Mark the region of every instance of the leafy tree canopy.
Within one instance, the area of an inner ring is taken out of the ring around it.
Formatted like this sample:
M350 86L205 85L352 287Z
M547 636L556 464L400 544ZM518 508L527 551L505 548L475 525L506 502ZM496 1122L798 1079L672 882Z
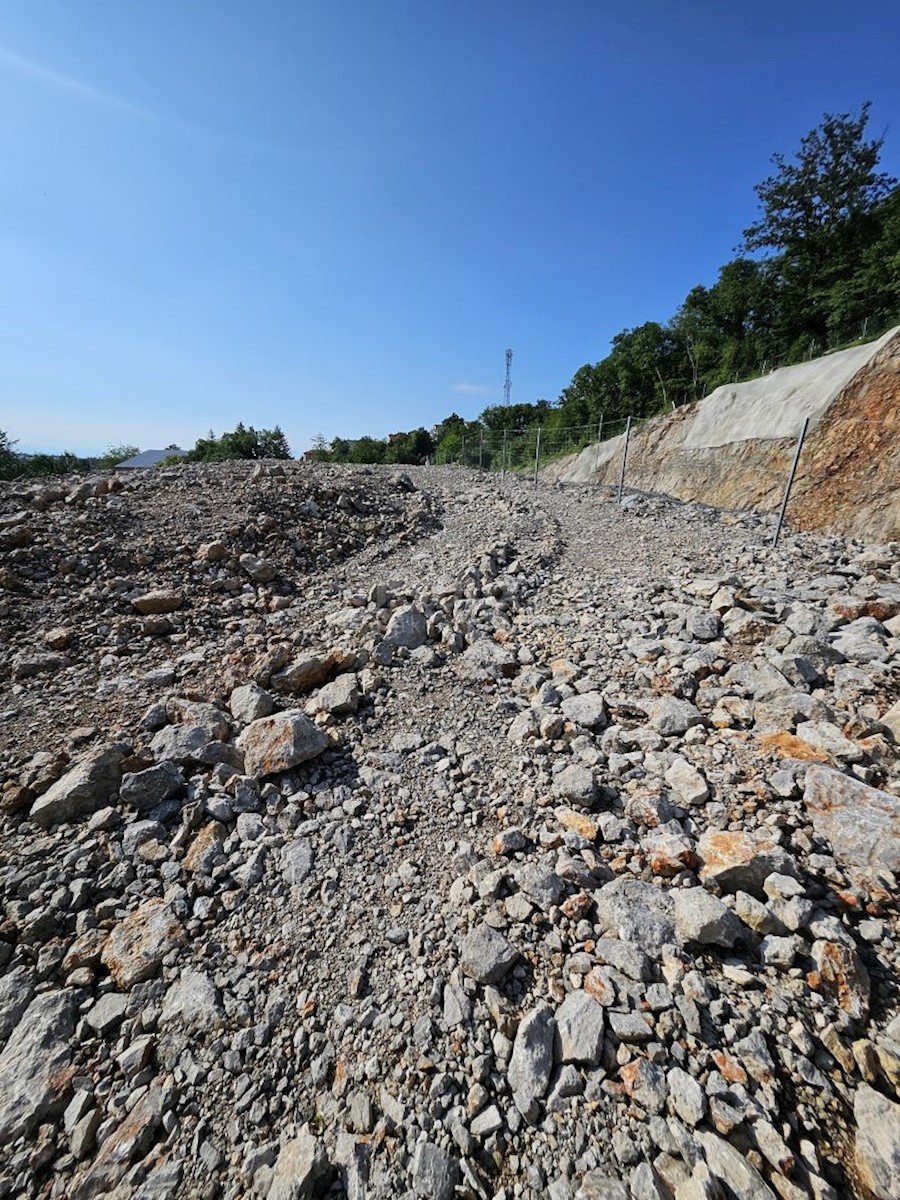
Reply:
M123 444L118 446L111 446L107 449L106 453L97 460L97 466L102 469L110 469L132 457L140 453L139 447Z
M171 456L164 460L165 464L172 465L182 462L210 462L236 460L256 460L268 458L290 459L292 455L285 435L278 425L270 430L257 430L252 426L246 427L239 422L233 431L226 432L217 438L211 429L206 438L199 438L194 447L185 457Z

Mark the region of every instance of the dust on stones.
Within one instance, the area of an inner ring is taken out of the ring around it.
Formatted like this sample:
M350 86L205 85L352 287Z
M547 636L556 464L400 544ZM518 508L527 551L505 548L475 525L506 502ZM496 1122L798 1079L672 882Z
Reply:
M768 550L766 519L636 496L622 512L594 491L561 492L451 471L223 464L0 490L0 518L11 532L0 579L0 812L0 1057L1 1195L369 1196L573 1197L803 1196L900 1195L895 1128L900 1110L897 910L900 549L803 535Z

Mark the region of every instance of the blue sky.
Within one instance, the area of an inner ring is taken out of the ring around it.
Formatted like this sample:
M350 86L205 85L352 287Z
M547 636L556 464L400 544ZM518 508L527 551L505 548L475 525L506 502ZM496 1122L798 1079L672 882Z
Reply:
M671 315L692 285L712 282L756 211L753 185L767 174L773 151L792 152L825 111L849 111L872 99L871 132L889 131L882 166L900 176L900 4L876 2L853 10L832 0L723 4L718 0L635 0L631 3L462 0L437 5L418 0L159 0L141 5L110 0L0 2L0 425L26 449L97 451L122 441L152 448L246 423L282 426L298 454L315 434L348 436L430 425L454 410L469 417L502 398L505 348L513 347L513 399L556 398L580 364L600 359L620 329Z

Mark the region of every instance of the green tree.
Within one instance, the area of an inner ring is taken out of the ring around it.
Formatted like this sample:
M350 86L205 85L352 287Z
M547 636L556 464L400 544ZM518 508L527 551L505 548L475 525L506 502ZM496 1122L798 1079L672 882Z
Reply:
M293 457L286 436L278 424L272 430L260 430L258 436L258 443L263 457L287 460Z
M744 232L744 249L774 254L772 281L778 302L774 325L782 349L794 358L806 343L821 350L844 333L834 320L836 311L855 321L857 313L848 314L846 304L833 308L833 293L855 274L860 257L879 235L878 208L898 182L893 177L877 170L884 138L865 138L871 104L865 101L858 114L825 114L820 125L802 139L794 162L779 154L772 155L777 171L755 187L762 213Z
M0 479L8 480L14 478L20 473L19 456L14 449L15 441L11 441L6 431L0 429Z
M217 437L211 429L206 437L198 439L193 449L183 458L172 456L164 460L164 465L174 465L180 462L208 462L238 460L256 460L270 457L285 459L292 457L284 432L277 426L270 430L256 430L253 426L245 427L240 421L234 429Z
M104 455L100 456L96 463L99 469L110 469L122 462L137 455L140 452L138 447L125 444L117 446L110 446Z

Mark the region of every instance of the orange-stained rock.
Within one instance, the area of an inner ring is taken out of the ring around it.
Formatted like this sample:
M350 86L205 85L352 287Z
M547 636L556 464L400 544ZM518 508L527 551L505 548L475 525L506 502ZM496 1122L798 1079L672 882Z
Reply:
M737 1060L723 1050L717 1049L711 1052L719 1071L727 1082L743 1084L747 1083L748 1077L746 1072Z
M870 980L865 967L854 949L841 943L819 940L812 945L812 957L817 970L809 974L808 981L814 989L834 998L843 1010L857 1021L863 1021L867 1018L869 1009Z
M823 751L800 738L786 731L760 734L759 738L762 748L770 752L777 753L783 757L813 762L824 763L829 761L829 756Z
M561 806L555 810L556 820L566 829L573 830L586 839L592 842L596 840L600 828L596 820L584 812L575 810L565 806Z
M251 722L239 737L238 744L244 754L245 770L248 775L264 776L288 770L321 754L329 744L327 735L297 708Z
M697 856L701 864L699 874L702 882L715 882L725 893L740 890L760 894L765 877L774 872L796 876L798 872L797 863L778 843L772 834L762 829L752 832L707 830L696 845Z
M584 990L601 1004L607 1006L616 1002L616 993L615 988L607 972L602 967L594 967L584 978L583 984Z
M561 912L570 920L579 920L586 917L593 907L593 899L588 893L580 892L568 898L560 907Z
M828 840L836 858L847 871L854 882L868 886L884 871L896 874L900 869L900 798L889 793L869 786L837 770L816 766L807 770L803 801L817 834Z
M163 900L154 897L130 914L112 930L101 955L101 961L110 972L118 986L126 990L155 974L162 960L169 951L184 941L186 935L183 927Z
M222 853L222 845L225 834L225 828L217 821L211 821L199 830L195 836L185 856L182 864L184 869L193 873L210 874L215 857Z
M81 967L93 967L100 961L102 952L108 937L107 931L102 929L90 929L78 936L70 946L63 960L63 968L66 974Z

